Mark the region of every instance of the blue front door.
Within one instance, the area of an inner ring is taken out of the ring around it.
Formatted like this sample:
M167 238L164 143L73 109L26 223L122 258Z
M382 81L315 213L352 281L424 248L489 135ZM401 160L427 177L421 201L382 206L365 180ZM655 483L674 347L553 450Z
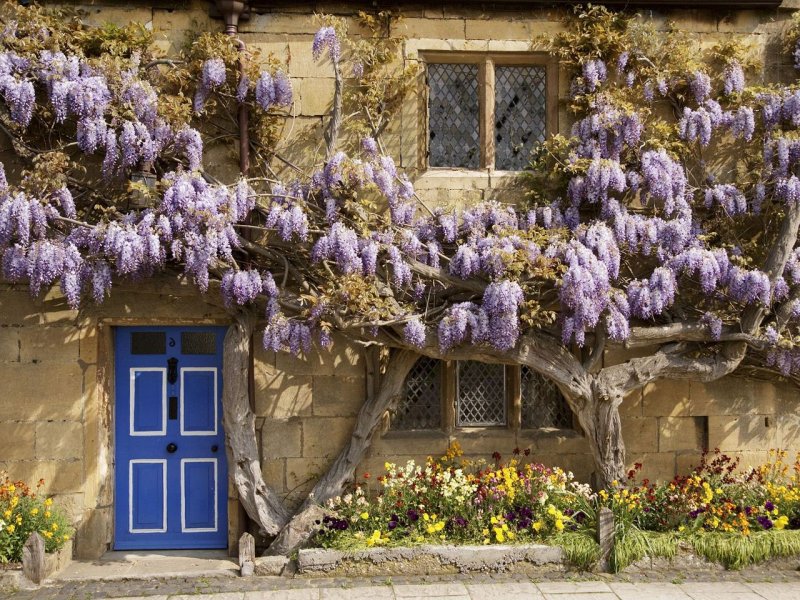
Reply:
M115 549L134 549L227 548L227 474L221 406L223 327L120 327L115 332L116 367L115 371L116 409L115 419L116 471L115 504Z

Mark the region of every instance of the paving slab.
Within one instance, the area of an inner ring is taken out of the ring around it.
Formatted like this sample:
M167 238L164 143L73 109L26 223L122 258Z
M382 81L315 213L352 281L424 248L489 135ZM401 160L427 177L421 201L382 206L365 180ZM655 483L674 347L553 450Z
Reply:
M675 584L669 583L637 583L613 582L608 585L620 600L689 600L690 596L685 591Z
M196 577L238 576L238 564L228 557L226 551L146 551L115 551L106 553L98 560L74 560L60 573L53 578L54 581L137 579L147 580L161 576L178 577Z
M762 583L746 583L747 586L760 596L768 600L798 600L800 597L800 585L793 583L764 582Z
M523 582L505 583L471 584L466 585L469 595L472 600L541 600L544 598L534 584Z
M385 600L393 600L395 596L393 589L390 585L378 586L354 587L351 586L338 588L321 588L321 600Z
M618 597L614 594L610 592L605 593L601 592L585 592L583 593L544 594L545 600L618 600Z
M396 598L430 597L437 596L443 597L454 596L462 596L468 598L467 588L461 583L457 582L447 583L413 584L409 585L393 585Z
M285 590L263 591L252 591L244 593L244 600L319 600L320 596L320 590L315 588L313 589L297 589ZM191 600L199 600L196 597Z
M546 595L577 594L586 594L591 593L596 594L607 593L611 593L611 589L605 582L599 581L553 581L549 582L540 582L536 584L539 591Z

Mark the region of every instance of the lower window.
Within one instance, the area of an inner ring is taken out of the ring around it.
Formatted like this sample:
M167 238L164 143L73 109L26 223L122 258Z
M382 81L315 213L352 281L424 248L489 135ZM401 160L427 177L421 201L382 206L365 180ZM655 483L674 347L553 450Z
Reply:
M558 429L571 430L573 426L572 412L563 396L553 382L527 367L516 367L470 361L447 362L423 357L416 362L406 379L404 395L392 417L391 429L403 431L418 430L433 430L478 427L509 427L513 429Z

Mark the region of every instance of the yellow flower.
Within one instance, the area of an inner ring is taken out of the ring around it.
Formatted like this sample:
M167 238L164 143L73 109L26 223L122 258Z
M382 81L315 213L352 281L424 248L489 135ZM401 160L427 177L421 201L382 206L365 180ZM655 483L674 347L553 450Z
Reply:
M494 528L494 531L497 542L501 543L506 540L503 532L501 528Z
M52 529L53 531L57 531L59 528L58 524L57 523L53 523L52 525Z
M488 536L489 534L489 530L488 528L484 528L482 531L482 535L484 536Z
M53 501L51 498L49 498L44 501L44 505L48 507L52 505Z
M39 510L38 508L33 508L30 512L30 513L32 516L36 516L38 514Z
M43 532L44 536L48 539L52 538L53 535L52 532L48 531L44 531L46 532Z
M16 527L15 526L14 524L9 524L6 528L6 529L9 533L13 533L14 532Z
M512 531L508 531L506 534L510 540L513 540L515 537L515 533Z
M7 490L12 493L15 492L16 488L14 484L9 484Z
M538 520L532 524L532 528L537 532L541 530L543 526L543 522L540 520Z
M3 514L5 518L10 518L12 514L12 511L9 509L7 509Z
M564 524L562 520L561 519L557 519L555 522L555 528L559 531L563 531L564 527Z
M51 511L48 510L47 512L46 510L44 514L45 518L50 518L51 516Z
M789 521L787 516L786 515L782 515L772 523L776 529L783 530L788 524Z
M369 513L365 511L360 514L361 519L366 520L369 518Z
M430 520L430 516L426 513L423 513L423 519L424 521L428 521Z

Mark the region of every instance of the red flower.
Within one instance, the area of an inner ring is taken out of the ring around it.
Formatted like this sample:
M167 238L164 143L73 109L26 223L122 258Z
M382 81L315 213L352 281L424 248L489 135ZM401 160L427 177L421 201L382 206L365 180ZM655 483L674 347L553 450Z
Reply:
M502 458L500 453L496 451L492 454L492 457L494 460L499 462L501 459Z
M368 473L364 473L363 478L366 480L370 478L370 473L366 472Z

